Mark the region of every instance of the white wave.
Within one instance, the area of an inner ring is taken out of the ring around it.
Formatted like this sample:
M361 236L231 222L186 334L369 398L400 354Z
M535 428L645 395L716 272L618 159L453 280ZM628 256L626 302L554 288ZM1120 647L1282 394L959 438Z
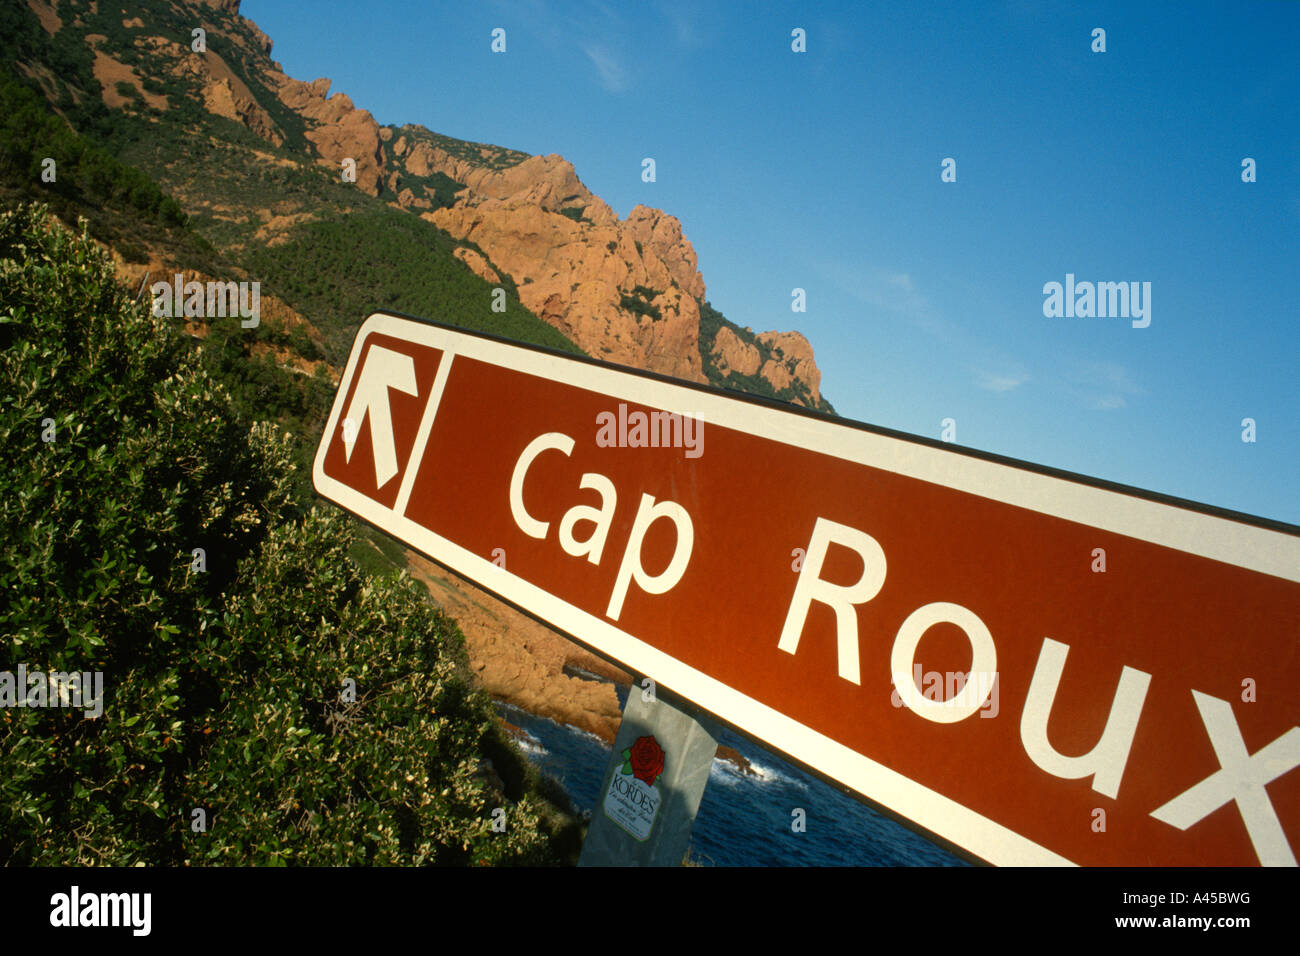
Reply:
M733 787L744 779L736 767L732 762L718 758L714 760L710 768L710 783L714 782Z
M521 734L513 737L517 747L529 757L536 759L548 755L549 751L536 736L521 728Z
M779 782L801 790L807 790L806 783L783 772L752 759L748 759L748 767L745 771L731 761L723 758L715 758L710 770L710 779L729 785L733 785L742 781L748 781L758 785L766 785Z
M587 738L600 746L603 750L610 750L610 744L599 736L595 734L571 724L564 723L563 728L577 735Z
M803 781L796 778L782 771L751 760L750 768L761 783L780 782L792 787L802 790L807 790L807 784Z

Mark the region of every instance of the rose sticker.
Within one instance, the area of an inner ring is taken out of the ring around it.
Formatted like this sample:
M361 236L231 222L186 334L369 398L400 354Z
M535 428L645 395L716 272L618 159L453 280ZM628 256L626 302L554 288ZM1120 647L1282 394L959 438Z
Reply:
M665 753L654 736L644 736L637 739L631 747L623 751L624 760L623 773L630 774L647 785L653 787L664 769Z
M613 772L602 804L605 814L619 826L637 840L644 841L649 837L659 809L664 800L664 795L656 786L656 782L663 773L666 759L664 750L653 735L639 737L629 748L622 751L623 764Z

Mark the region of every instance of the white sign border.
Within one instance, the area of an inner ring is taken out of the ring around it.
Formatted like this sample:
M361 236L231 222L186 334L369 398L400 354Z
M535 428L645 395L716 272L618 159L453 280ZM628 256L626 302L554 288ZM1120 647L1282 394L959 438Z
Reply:
M375 312L359 328L323 435L335 435L345 396L367 337L376 332L444 351L437 381L411 460L418 461L451 363L460 356L580 387L620 400L696 417L702 421L940 485L1300 583L1300 536L1009 464L821 418L808 416L639 373L540 350L421 320ZM648 675L695 704L898 815L981 858L997 865L1073 865L1070 860L986 817L858 753L518 577L485 558L468 551L323 473L328 443L322 440L313 464L313 482L318 493L380 529L635 672ZM409 488L397 503L405 506Z

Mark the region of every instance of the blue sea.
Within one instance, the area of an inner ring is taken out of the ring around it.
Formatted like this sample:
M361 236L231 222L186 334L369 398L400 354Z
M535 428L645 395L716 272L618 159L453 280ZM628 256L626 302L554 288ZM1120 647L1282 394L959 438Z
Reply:
M965 866L970 864L746 739L724 729L719 741L748 758L755 776L741 775L730 762L714 760L692 833L691 862L706 866ZM520 748L541 770L562 782L579 812L594 811L611 748L593 735L498 702L502 717L525 732ZM794 808L805 810L806 831L797 833L791 829ZM619 688L620 702L626 702L626 688Z

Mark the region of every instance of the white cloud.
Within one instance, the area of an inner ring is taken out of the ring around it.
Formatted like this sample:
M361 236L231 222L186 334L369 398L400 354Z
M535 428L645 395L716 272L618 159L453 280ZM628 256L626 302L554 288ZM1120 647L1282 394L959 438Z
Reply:
M494 0L493 7L503 16L508 14L516 29L525 30L539 41L552 57L572 57L575 44L595 68L597 81L609 92L620 93L632 86L633 78L627 66L625 52L646 39L637 34L619 6L595 0L580 2L550 3L545 0ZM677 26L679 35L683 27Z
M672 27L677 44L684 49L694 49L703 45L703 38L692 19L696 12L690 7L679 8L665 4L660 6L661 12Z
M812 268L820 277L872 309L876 313L891 314L911 326L931 336L950 360L960 358L974 377L974 383L978 388L997 393L1011 392L1031 380L1029 372L1015 356L987 343L976 329L945 317L931 302L908 272L897 272L886 269L856 267L841 261L822 260L811 262Z
M1026 374L1001 374L984 371L980 371L977 377L977 386L983 389L995 392L1007 392L1019 387L1029 380Z
M583 51L597 69L602 86L610 92L616 93L621 92L627 88L627 75L622 65L617 58L607 47L597 44L588 44L583 46Z
M1069 389L1084 406L1096 410L1112 410L1126 407L1128 398L1139 394L1143 391L1135 381L1128 369L1118 363L1110 361L1081 361L1075 363L1067 374L1067 384Z
M810 263L815 272L852 297L871 307L897 313L915 320L926 318L933 319L926 298L918 292L910 274L896 273L876 268L863 268L839 261L821 260Z
M889 284L899 288L910 294L914 291L914 286L910 275L903 273L886 276L886 280Z

